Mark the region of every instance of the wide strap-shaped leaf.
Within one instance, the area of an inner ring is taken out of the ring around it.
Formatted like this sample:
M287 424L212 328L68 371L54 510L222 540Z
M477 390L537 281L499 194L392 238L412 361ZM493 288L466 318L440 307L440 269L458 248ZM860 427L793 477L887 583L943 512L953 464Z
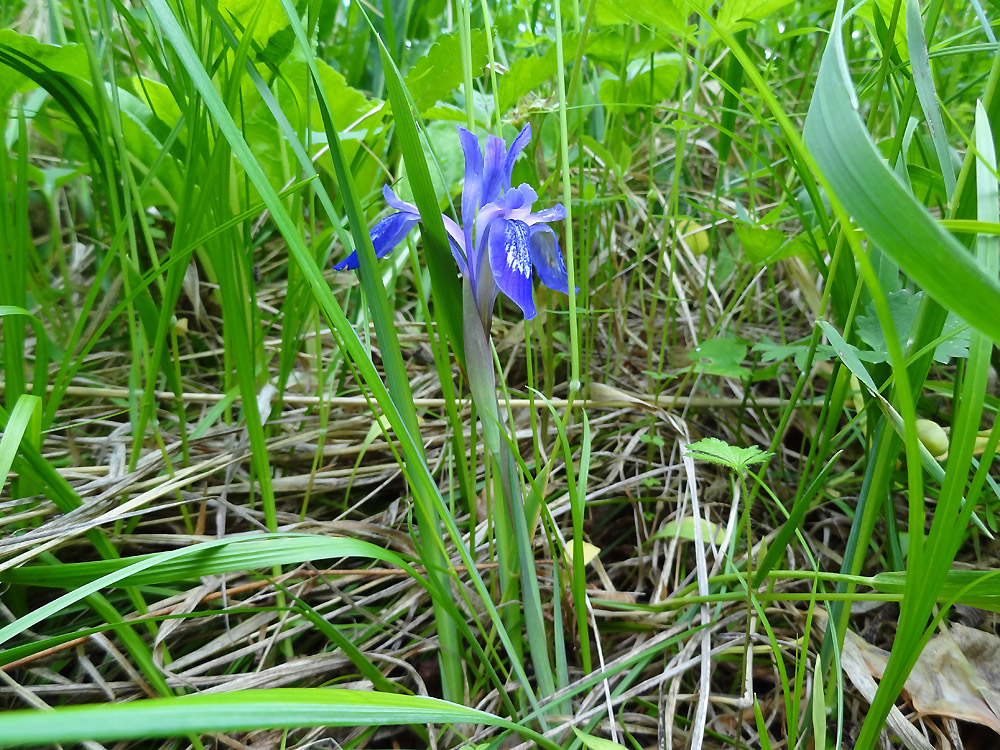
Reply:
M859 114L841 37L842 4L838 4L838 11L829 43L820 66L816 87L804 128L805 143L838 200L875 245L899 265L902 270L941 304L987 335L995 342L1000 342L1000 285L983 273L969 252L906 189L893 173L875 146Z

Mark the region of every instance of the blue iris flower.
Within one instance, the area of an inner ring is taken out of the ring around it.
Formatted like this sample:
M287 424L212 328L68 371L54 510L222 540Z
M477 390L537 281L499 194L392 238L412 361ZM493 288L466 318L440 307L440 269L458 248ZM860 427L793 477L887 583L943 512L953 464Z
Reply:
M457 129L465 158L465 175L461 206L464 228L447 216L442 215L452 252L462 274L469 284L481 315L487 320L499 289L512 300L529 320L536 315L531 282L532 268L545 286L568 295L568 275L556 234L547 224L566 218L565 208L561 205L538 211L532 211L538 195L528 184L511 187L513 164L531 138L530 124L524 127L507 150L504 140L492 135L487 137L485 152L481 150L476 135L461 127ZM376 256L382 258L391 252L420 221L417 206L400 200L387 184L383 189L385 200L396 211L376 223L370 233ZM360 266L355 252L333 267L337 270L356 269Z

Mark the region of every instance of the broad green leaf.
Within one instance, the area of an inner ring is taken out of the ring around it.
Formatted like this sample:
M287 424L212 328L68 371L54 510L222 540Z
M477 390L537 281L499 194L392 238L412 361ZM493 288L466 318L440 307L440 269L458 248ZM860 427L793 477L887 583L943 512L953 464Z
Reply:
M128 145L130 158L140 174L145 176L160 156L164 145L178 116L175 111L168 124L157 116L146 102L125 89L119 89L118 98L123 138ZM150 201L160 205L173 202L184 182L180 172L184 151L183 142L175 142L171 151L158 165L154 185L162 190L159 198L149 197ZM142 84L152 87L154 82L146 81Z
M678 520L669 521L650 538L655 539L671 539L675 537L690 541L695 541L695 519L689 515ZM710 539L716 544L720 544L724 537L725 531L722 527L701 518L701 534L703 539ZM698 458L703 457L698 454Z
M623 93L620 81L616 78L609 77L602 81L599 90L600 100L607 105L624 105L624 112L632 112L641 107L648 107L650 103L655 104L669 99L672 95L683 69L683 58L676 52L658 52L653 55L652 64L648 56L630 61L626 67L625 86ZM652 69L652 90L650 83Z
M459 185L464 173L464 161L458 137L456 125L452 122L435 121L429 124L424 132L419 133L420 140L427 152L431 151L435 154L439 170L435 168L429 169L430 176L438 206L442 208L448 205L448 196L454 186ZM397 193L401 199L411 202L416 202L406 163L404 162L400 171L400 180L397 185ZM442 173L445 179L442 184Z
M43 68L73 76L89 76L89 70L85 48L81 45L71 44L60 46L42 44L33 37L19 34L9 29L0 29L0 52L11 55L13 59L30 62L35 70ZM5 107L8 100L15 92L30 89L37 85L27 76L7 66L4 57L0 55L0 108Z
M880 40L875 19L876 9L881 15L882 24L887 26L891 18L894 9L894 5L898 0L874 0L874 2L867 2L858 4L855 14L866 23L872 35L873 41L877 44ZM894 40L893 38L894 52L904 61L909 59L907 36L907 16L901 4ZM881 54L889 54L888 50L880 49Z
M595 20L600 25L622 24L632 22L665 32L681 33L688 27L691 13L709 12L714 3L709 0L597 0ZM731 33L747 28L788 5L793 0L728 0L719 6L716 16L718 28Z
M440 100L444 100L462 83L462 70L460 65L455 65L462 55L458 31L450 34L445 34L420 57L408 72L405 78L405 85L419 111L423 112ZM473 77L478 79L487 60L486 34L481 29L474 29L470 38Z
M288 27L288 19L279 0L219 0L218 8L223 18L231 25L237 37L242 37L242 31L253 23L253 42L259 48L263 48L274 34ZM254 22L254 17L259 13L259 17Z
M323 87L333 122L339 132L344 133L353 125L363 132L379 123L382 118L381 111L377 113L377 118L369 120L366 116L375 114L382 104L381 100L369 97L349 85L341 73L320 59L316 59L315 64L319 79ZM301 58L301 53L297 53L282 65L281 70L284 85L279 87L278 100L293 127L298 131L306 127L306 94L310 77L309 67ZM321 131L323 122L321 104L315 95L307 99L310 106L308 123L313 130ZM311 135L314 141L322 133L316 132Z
M582 541L581 545L583 565L587 567L593 560L599 556L601 549L595 545L586 541ZM574 558L572 546L567 545L566 550L566 556L567 562L572 570L572 568Z

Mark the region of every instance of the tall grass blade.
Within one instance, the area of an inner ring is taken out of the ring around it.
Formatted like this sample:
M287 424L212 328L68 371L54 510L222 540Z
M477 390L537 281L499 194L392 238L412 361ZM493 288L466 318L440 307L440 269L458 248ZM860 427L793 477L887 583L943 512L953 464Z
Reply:
M171 699L143 700L117 704L68 707L52 711L13 711L0 715L0 747L34 746L88 739L107 741L179 736L187 733L248 731L252 730L320 726L360 726L437 723L465 723L495 726L522 734L547 750L558 750L559 746L535 732L486 712L433 698L334 688L285 688L200 694Z
M1000 317L992 313L1000 304L1000 284L981 270L964 247L935 220L926 209L910 195L889 168L877 150L857 112L857 101L850 79L843 44L843 0L838 2L829 42L820 65L816 87L804 128L805 142L837 199L874 244L896 262L902 270L939 302L996 342L1000 342Z

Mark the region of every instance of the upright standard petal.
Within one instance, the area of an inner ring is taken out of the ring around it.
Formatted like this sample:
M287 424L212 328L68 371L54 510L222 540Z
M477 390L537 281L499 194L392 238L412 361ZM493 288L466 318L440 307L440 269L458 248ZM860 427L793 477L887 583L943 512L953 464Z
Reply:
M481 206L495 201L500 194L500 190L503 183L503 173L506 151L506 145L502 138L490 135L487 139L484 155L483 177L481 199Z
M568 294L568 272L554 231L549 227L543 224L538 224L530 227L530 257L536 272L544 285L553 290Z
M400 212L389 215L378 222L370 231L370 235L377 259L381 259L390 253L412 229L417 223L419 215ZM349 255L349 256L339 263L333 266L334 270L356 270L360 265L356 250Z
M461 218L464 226L464 248L473 248L473 240L472 235L474 224L473 218L478 210L480 203L482 185L483 157L476 135L459 125L458 130L460 142L465 157L465 176L463 186L461 208L462 214Z
M531 129L530 124L528 122L515 138L506 156L504 164L503 181L503 188L505 191L510 189L513 166L517 158L530 141L531 135Z
M526 319L532 319L536 314L531 285L531 260L529 244L529 226L521 221L498 218L489 225L489 245L490 265L496 284L502 292L520 307Z

